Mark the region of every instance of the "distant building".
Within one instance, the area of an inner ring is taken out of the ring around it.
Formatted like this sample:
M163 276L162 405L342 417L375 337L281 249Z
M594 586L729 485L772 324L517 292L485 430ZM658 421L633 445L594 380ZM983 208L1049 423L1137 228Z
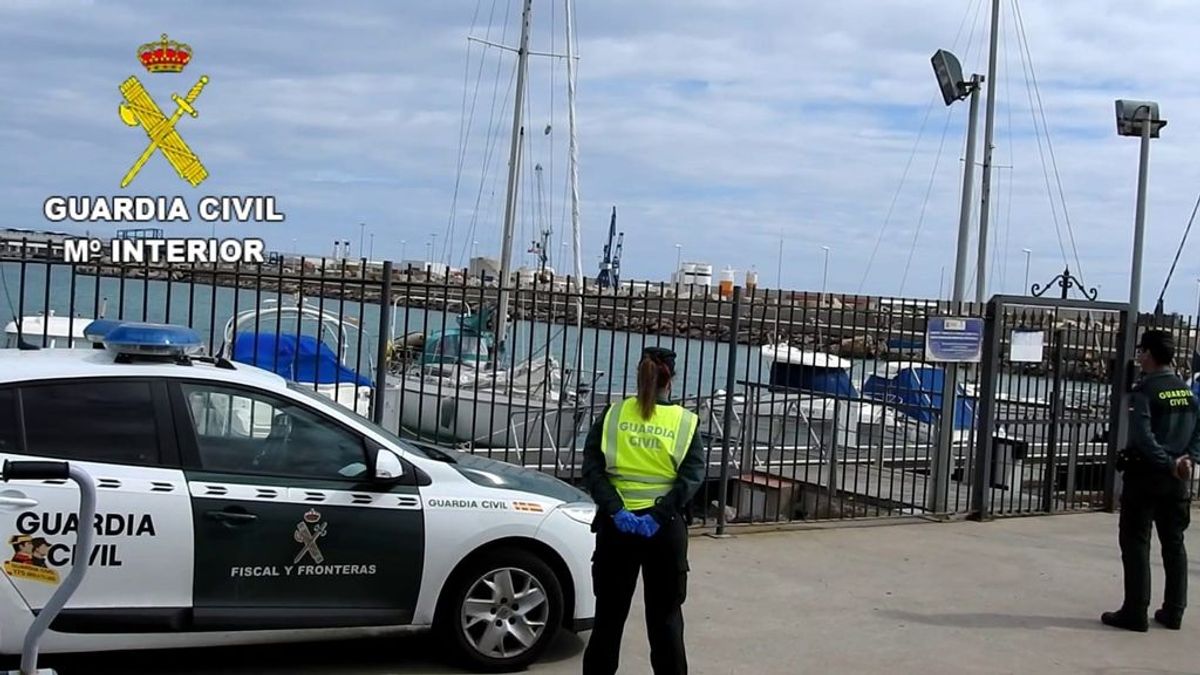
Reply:
M468 271L468 279L474 281L481 281L486 284L495 283L499 277L500 271L500 264L498 260L487 257L475 257L470 260Z
M704 297L710 294L712 286L712 277L713 269L710 263L684 262L672 276L672 282L677 297Z
M12 255L19 255L35 257L46 257L49 248L49 257L55 257L62 258L65 240L76 236L68 233L52 231L43 231L21 228L7 228L0 230L0 253Z

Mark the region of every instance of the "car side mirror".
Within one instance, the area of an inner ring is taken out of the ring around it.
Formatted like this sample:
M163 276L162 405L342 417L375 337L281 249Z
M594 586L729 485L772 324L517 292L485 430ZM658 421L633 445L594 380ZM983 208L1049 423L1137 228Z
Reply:
M376 454L373 478L377 481L388 482L393 482L405 477L404 465L398 455L392 450L385 448L380 448Z

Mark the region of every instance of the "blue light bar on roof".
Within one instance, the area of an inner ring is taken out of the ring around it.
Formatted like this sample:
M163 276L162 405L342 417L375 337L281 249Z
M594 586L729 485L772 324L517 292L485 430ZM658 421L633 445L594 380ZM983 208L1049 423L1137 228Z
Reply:
M123 322L109 330L103 338L104 345L108 350L123 354L154 356L182 356L202 347L203 343L198 333L189 327L167 324Z
M88 324L83 330L84 338L93 343L102 343L109 332L124 322L119 320L111 319L97 319Z

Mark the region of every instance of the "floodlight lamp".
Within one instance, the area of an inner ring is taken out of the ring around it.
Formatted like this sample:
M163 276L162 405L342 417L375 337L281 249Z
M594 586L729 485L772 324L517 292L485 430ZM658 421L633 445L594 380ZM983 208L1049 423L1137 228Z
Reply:
M1118 135L1123 136L1141 137L1143 129L1143 124L1148 122L1151 126L1150 133L1151 138L1159 138L1161 128L1167 124L1166 120L1160 119L1158 103L1148 101L1144 101L1120 99L1115 101L1115 109Z
M964 98L970 94L970 84L964 81L960 62L953 54L945 50L939 50L930 58L945 104L950 107L954 102Z

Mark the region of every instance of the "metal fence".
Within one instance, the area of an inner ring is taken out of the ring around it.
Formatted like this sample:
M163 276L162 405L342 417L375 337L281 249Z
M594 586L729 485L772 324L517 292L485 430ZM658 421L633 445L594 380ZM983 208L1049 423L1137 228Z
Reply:
M987 316L984 306L906 299L770 291L757 288L698 288L659 283L629 283L616 290L531 272L506 289L512 331L501 337L490 333L501 290L488 278L356 260L280 258L261 266L74 265L12 246L0 255L0 278L15 321L6 327L8 345L83 346L82 328L94 317L191 325L205 337L209 353L263 367L300 382L413 442L448 447L538 469L568 481L578 481L586 433L605 406L635 392L637 359L645 345L668 346L679 354L673 395L700 416L708 470L691 510L696 525L965 514L985 503L989 515L1096 507L1092 471L1104 454L1090 448L1105 434L1109 341L1092 350L1077 347L1111 339L1109 318L1061 326L1068 310L1005 310L1000 330L1006 349L1014 330L1038 328L1049 336L1044 357L1035 363L996 358L996 435L986 454L979 453L981 364L948 368L925 360L925 326L928 316ZM952 410L953 430L942 436L941 421Z

